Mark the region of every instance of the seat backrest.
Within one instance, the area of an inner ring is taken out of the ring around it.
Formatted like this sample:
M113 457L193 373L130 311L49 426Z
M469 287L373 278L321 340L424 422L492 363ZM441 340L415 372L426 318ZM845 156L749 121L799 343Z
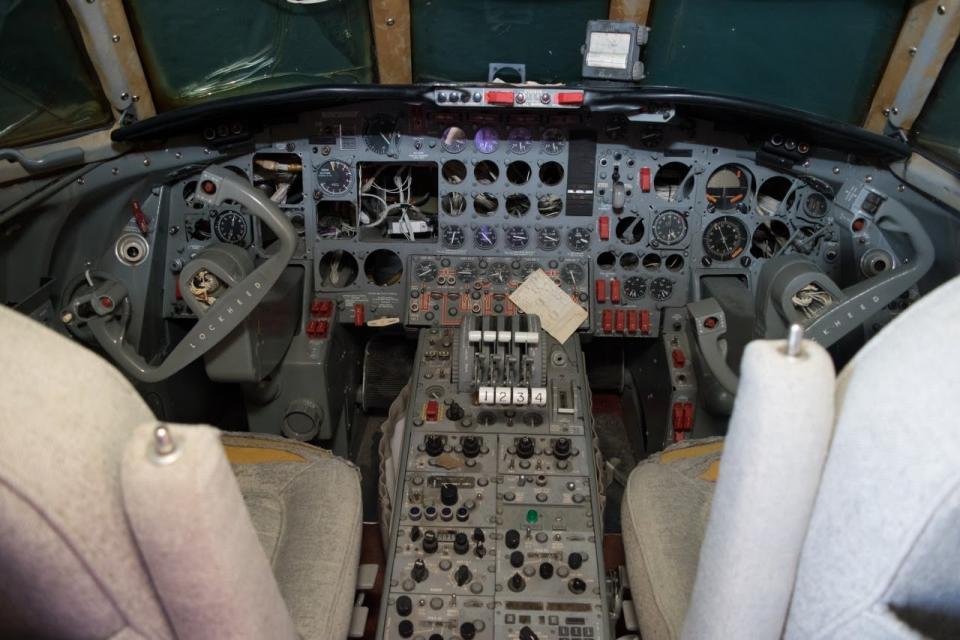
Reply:
M76 638L120 636L127 638L238 637L237 629L256 629L265 620L273 625L274 637L293 637L292 625L220 445L218 432L211 428L174 427L181 442L192 445L182 458L191 464L170 465L162 477L156 474L147 448L157 420L129 382L116 369L90 351L22 315L0 306L0 472L0 636ZM259 603L244 615L221 604L238 598ZM189 602L182 596L194 588Z
M835 430L802 554L786 629L788 638L960 637L960 278L955 278L923 297L872 339L839 374L836 397L837 413Z

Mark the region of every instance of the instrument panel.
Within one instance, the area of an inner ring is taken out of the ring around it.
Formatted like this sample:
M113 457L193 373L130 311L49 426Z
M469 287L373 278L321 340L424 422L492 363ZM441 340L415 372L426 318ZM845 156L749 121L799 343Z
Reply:
M264 131L253 152L230 161L229 166L269 194L290 217L303 241L296 257L312 270L315 295L333 305L332 320L359 325L367 323L456 326L469 315L513 315L509 293L536 269L542 269L590 314L581 329L598 335L658 335L663 311L699 298L701 278L720 274L738 278L752 290L763 262L785 252L802 253L832 277L838 275L841 241L850 241L860 230L835 225L832 200L847 181L866 181L871 168L848 164L832 153L780 134L757 141L694 119L660 122L567 110L516 111L449 104L436 108L367 102L354 108L301 114L300 121ZM171 272L206 243L216 241L244 246L256 259L269 241L240 209L205 210L175 193L192 194L189 177L173 187L170 205L174 241L167 245ZM171 289L166 299L166 317L190 316ZM858 251L887 250L877 235L865 234ZM777 156L794 158L789 172L768 159Z

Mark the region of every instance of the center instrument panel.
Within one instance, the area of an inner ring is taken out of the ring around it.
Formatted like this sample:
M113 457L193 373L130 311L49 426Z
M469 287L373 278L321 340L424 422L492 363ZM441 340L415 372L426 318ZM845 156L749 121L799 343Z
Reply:
M847 164L837 153L816 149L787 131L759 141L735 132L716 130L711 122L651 112L637 118L554 106L560 94L550 89L553 102L540 103L535 92L523 99L545 108L519 109L472 102L470 90L436 94L433 107L377 102L300 114L298 121L270 127L256 136L255 150L223 163L268 192L290 217L303 239L297 257L313 274L315 297L324 302L323 322L459 326L469 317L513 316L517 311L507 296L531 271L542 269L590 314L580 329L597 335L658 336L663 311L699 298L700 278L716 274L737 276L751 290L763 261L784 252L803 253L831 277L838 276L841 241L854 247L863 277L895 261L881 236L865 228L835 225L833 197L848 183L869 183L870 167ZM206 243L218 241L244 245L256 258L270 240L240 208L226 206L210 211L190 200L196 186L189 175L168 191L172 241L167 244L170 285L166 293L165 318L191 315L174 285L176 270Z
M459 326L421 329L399 466L398 499L393 514L385 580L387 605L381 609L378 637L391 640L408 638L456 640L610 638L602 548L602 507L589 392L581 348L576 334L562 345L541 330L537 316L473 316Z

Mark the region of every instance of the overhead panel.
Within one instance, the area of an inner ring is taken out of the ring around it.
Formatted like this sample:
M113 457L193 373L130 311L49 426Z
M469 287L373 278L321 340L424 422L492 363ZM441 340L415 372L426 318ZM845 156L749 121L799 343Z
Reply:
M318 4L296 5L278 0L210 0L203 2L188 0L126 0L127 11L158 107L168 109L233 95L321 83L371 83L374 78L369 6L365 0L332 0Z
M526 67L527 79L542 82L579 80L582 62L580 49L584 39L584 27L589 19L607 19L610 7L606 0L556 0L547 4L537 0L485 0L478 2L438 2L431 0L411 0L413 55L413 74L416 81L475 81L487 78L488 63L523 63Z
M672 86L737 96L790 107L857 124L862 122L896 39L909 2L905 0L780 0L776 2L745 2L734 0L688 0L654 3L650 23L652 30L645 52L646 73L645 85Z

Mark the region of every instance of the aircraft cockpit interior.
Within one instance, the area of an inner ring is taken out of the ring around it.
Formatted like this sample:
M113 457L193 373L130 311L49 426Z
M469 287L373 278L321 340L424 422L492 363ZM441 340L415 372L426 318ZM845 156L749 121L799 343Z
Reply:
M957 638L960 634L960 119L960 0L735 1L597 0L446 2L391 0L0 0L0 487L0 638L502 640L777 638Z

